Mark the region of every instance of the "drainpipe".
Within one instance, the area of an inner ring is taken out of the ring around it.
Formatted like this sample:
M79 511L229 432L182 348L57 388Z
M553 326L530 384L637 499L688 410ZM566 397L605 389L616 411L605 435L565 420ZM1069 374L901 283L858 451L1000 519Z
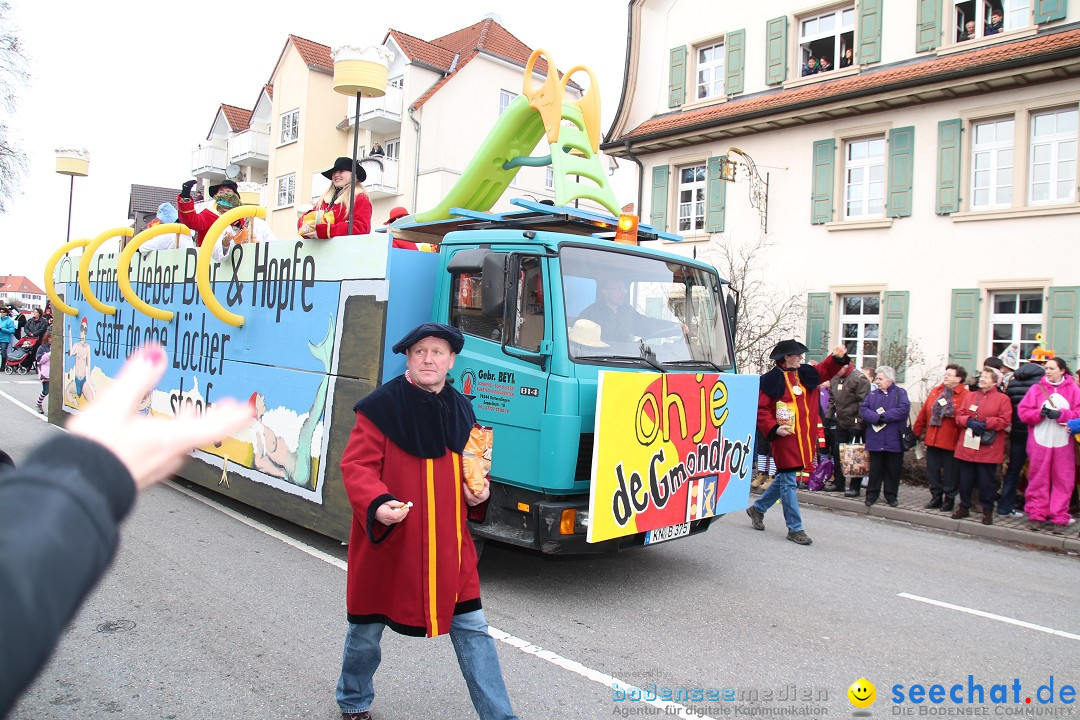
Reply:
M630 140L624 140L624 149L627 155L638 167L638 185L637 198L635 208L635 213L640 219L642 215L643 187L643 177L644 171L643 164L637 156L632 153Z
M413 214L418 213L417 202L418 184L419 180L420 156L421 125L414 116L414 106L408 107L408 114L414 128L416 139L414 152L415 158L414 176L411 209Z

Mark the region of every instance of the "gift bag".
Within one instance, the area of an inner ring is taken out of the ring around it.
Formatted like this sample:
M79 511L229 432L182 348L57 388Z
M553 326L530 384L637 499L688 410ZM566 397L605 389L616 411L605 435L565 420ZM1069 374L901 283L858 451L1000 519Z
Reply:
M821 491L833 475L834 471L833 461L829 457L824 457L816 466L810 474L808 482L808 489L813 492Z
M843 473L847 478L869 476L869 465L870 467L869 454L864 444L860 444L851 443L839 445L839 456Z

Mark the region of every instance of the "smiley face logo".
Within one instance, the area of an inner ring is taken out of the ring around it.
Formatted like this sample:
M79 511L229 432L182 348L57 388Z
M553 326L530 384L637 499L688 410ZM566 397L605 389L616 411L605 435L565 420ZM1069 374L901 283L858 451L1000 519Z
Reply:
M864 678L860 678L849 687L848 692L848 698L852 705L858 708L868 708L873 704L876 698L876 689L874 685Z

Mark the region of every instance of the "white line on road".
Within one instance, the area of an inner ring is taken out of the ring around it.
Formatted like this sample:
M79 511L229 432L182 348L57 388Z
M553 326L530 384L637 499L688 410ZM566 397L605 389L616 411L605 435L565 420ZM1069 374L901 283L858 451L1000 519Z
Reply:
M1027 622L949 603L906 593L898 593L899 597L905 598L990 619L1074 640L1080 640L1080 635L1058 630Z
M0 384L36 384L40 383L40 380L0 380Z
M47 420L46 416L37 412L37 411L31 408L7 393L0 390L0 396L4 397L20 408L23 409L34 417L40 420Z
M526 654L539 658L587 679L603 685L612 690L618 688L628 700L634 698L645 704L665 709L666 716L679 717L693 717L686 706L660 699L645 700L646 693L639 688L609 675L588 667L489 625L489 633L494 639L509 645ZM163 484L213 508L246 525L342 570L347 570L347 564L341 560L284 534L171 481L166 479Z

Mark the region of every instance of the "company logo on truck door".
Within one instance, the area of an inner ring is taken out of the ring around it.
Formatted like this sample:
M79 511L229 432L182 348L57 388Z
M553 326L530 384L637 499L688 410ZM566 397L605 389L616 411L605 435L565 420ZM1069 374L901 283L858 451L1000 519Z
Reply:
M471 399L475 397L479 401L473 405L476 412L486 411L502 414L509 414L509 409L506 403L518 393L515 384L515 373L508 371L495 371L484 369L474 370L468 367L460 374L461 384L461 392Z
M756 377L712 374L670 374L603 372L598 393L598 420L594 449L589 541L594 542L707 518L745 506L748 497L758 382Z

